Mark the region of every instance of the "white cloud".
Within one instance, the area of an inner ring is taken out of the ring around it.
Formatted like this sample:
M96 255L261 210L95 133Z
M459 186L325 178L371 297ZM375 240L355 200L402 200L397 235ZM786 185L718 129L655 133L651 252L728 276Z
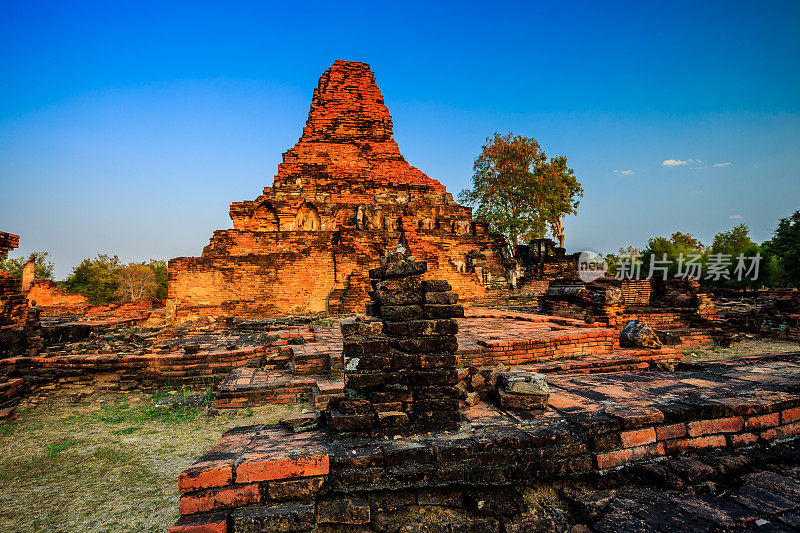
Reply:
M677 160L675 159L667 159L662 162L662 166L683 166L691 164L698 164L702 163L702 160L698 159Z
M726 167L731 165L731 162L721 162L719 163L714 163L713 166L715 168Z
M743 216L739 214L737 214L729 216L729 219L742 219L743 217Z
M624 170L614 169L613 172L614 173L627 176L633 175L636 173L632 170L628 169L629 170Z

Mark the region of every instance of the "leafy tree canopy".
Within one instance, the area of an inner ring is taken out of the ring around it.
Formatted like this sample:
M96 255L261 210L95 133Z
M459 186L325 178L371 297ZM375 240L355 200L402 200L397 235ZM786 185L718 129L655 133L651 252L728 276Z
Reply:
M545 234L548 228L563 246L563 217L576 212L583 189L567 164L564 156L548 159L536 140L509 133L505 137L496 132L493 137L487 138L481 153L475 160L472 179L472 188L461 191L458 198L461 202L476 207L476 218L488 221L494 230L506 235L514 247L521 241L526 243Z
M155 294L155 298L162 300L166 299L168 295L168 266L167 261L152 259L146 264L153 270L157 286Z
M768 253L773 253L785 277L785 282L793 286L800 286L800 211L795 211L790 217L781 218L770 242L764 243Z
M94 259L87 258L75 267L64 283L65 289L85 295L92 303L98 304L111 302L116 299L117 285L117 275L122 265L118 257L100 254Z
M95 259L87 258L77 265L63 284L65 289L83 294L93 303L98 304L107 303L119 300L151 298L165 299L167 295L167 261L152 259L146 263L131 263L125 266L116 255L99 254Z
M728 231L717 233L714 238L711 248L713 253L727 254L735 257L756 246L756 245L751 239L749 233L749 227L745 224L739 224Z
M48 252L35 252L31 254L35 259L35 279L53 279L54 264L50 261ZM11 274L21 282L23 269L29 258L30 257L10 258L0 258L0 270L3 270Z

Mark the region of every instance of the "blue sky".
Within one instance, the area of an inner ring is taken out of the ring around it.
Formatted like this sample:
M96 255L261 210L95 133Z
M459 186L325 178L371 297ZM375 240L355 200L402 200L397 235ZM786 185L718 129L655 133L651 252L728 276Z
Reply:
M254 198L271 182L282 154L298 140L318 77L336 58L370 62L394 119L396 139L406 159L455 193L469 185L473 162L485 138L497 130L535 137L550 155L565 155L586 190L577 216L566 219L567 249L605 252L679 230L695 234L709 244L714 234L744 221L758 242L769 238L778 220L800 207L800 2L704 2L440 3L349 3L13 2L2 0L0 22L0 230L21 234L21 248L11 256L49 250L61 280L82 258L105 252L129 261L200 254L214 229L229 228L228 204Z

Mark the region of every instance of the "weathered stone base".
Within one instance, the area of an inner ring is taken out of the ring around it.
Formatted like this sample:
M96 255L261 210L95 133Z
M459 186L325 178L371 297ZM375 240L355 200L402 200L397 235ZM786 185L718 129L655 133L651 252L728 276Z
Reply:
M699 366L685 372L563 376L551 382L550 408L545 411L504 412L482 403L464 412L461 430L389 440L355 439L332 440L326 430L297 434L276 426L253 426L233 429L179 478L181 518L172 531L325 531L334 524L347 531L532 531L522 495L526 488L542 482L614 474L618 469L691 452L738 448L796 439L800 432L800 366L797 353L780 357L748 358ZM438 512L443 529L414 522L434 522Z

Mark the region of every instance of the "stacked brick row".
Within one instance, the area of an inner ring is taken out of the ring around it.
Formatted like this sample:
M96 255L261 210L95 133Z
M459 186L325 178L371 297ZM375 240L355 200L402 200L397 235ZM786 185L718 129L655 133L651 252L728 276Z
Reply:
M461 363L466 365L479 366L496 365L500 363L511 365L517 365L545 361L553 359L570 359L593 355L610 354L614 352L618 334L615 330L608 328L585 328L585 330L569 335L562 334L558 335L554 334L551 338L543 338L527 340L516 342L488 342L481 348L460 351L458 355Z
M457 304L458 297L447 282L439 280L421 280L428 264L400 254L389 254L381 267L369 271L373 289L367 311L371 318L344 320L341 326L344 339L345 373L345 397L332 405L328 413L330 424L334 430L379 435L388 435L436 429L457 427L459 419L456 362L458 322L455 318L463 316L463 307Z
M688 405L679 401L667 402L656 409L633 406L611 407L604 412L578 412L557 416L534 417L521 424L517 421L477 421L481 432L442 433L413 439L328 441L323 431L295 435L281 427L251 426L228 431L212 449L179 476L180 518L170 533L277 531L311 532L323 525L361 531L419 531L415 529L399 529L408 515L392 516L392 510L405 506L446 506L457 510L465 531L536 531L523 517L525 489L534 483L579 474L601 472L689 452L739 447L797 438L800 432L800 396L774 393L771 398L742 398L740 402L714 403L697 398ZM656 478L667 471L661 462L645 466Z
M650 304L652 289L652 285L651 280L622 280L620 285L625 305L632 306L645 306Z
M10 250L15 249L19 246L19 236L17 235L5 232L0 232L0 256L7 254Z
M8 378L0 382L0 421L12 419L15 415L15 407L25 393L26 389L23 378Z
M92 384L96 375L113 373L121 388L145 387L156 384L207 384L220 382L235 368L245 366L257 366L263 363L266 356L264 347L250 347L231 350L205 351L194 353L173 353L169 354L151 353L142 355L128 354L36 355L0 359L0 369L11 368L27 377L32 385L44 385L52 383Z
M19 280L4 271L0 270L0 326L7 325L18 325L24 322L27 311L27 304L25 296L21 292L21 288Z

